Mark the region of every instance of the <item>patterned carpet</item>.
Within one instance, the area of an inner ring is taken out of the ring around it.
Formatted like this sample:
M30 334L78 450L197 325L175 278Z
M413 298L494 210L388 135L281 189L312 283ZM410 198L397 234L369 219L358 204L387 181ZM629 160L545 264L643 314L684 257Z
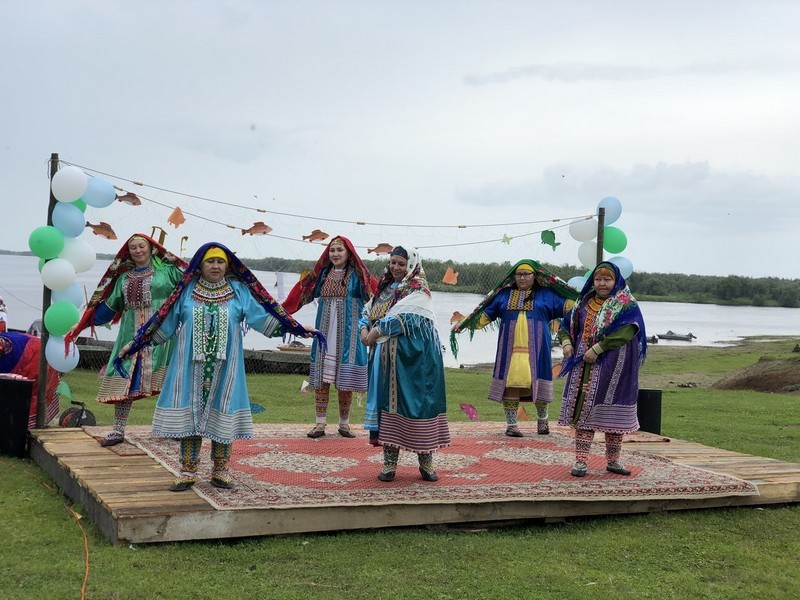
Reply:
M308 425L256 425L256 439L235 442L231 467L237 487L233 490L219 490L207 483L210 476L209 441L204 441L200 474L202 480L192 489L220 510L278 507L377 505L412 503L457 503L532 500L622 500L675 499L751 495L759 493L751 483L736 478L677 464L663 458L634 450L636 443L626 443L621 460L633 473L628 477L607 473L602 435L598 433L589 461L589 472L583 479L570 476L574 443L570 429L555 427L550 435L540 436L526 432L527 438L506 438L502 424L496 423L451 423L452 445L435 453L435 468L440 478L437 483L424 482L420 477L416 455L402 451L395 481L386 483L376 480L382 464L382 449L368 445L366 432L356 429L357 439L339 438L335 426L328 425L328 436L315 440L305 437ZM127 443L114 447L122 456L143 451L177 474L178 441L152 437L147 426L128 427ZM668 439L641 433L625 439L655 441ZM91 434L100 436L100 428L92 428Z

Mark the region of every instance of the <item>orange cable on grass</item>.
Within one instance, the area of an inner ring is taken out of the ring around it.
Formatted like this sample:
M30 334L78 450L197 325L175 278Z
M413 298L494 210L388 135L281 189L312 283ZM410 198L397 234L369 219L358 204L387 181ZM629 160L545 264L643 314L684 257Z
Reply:
M72 515L79 527L83 535L84 540L85 558L85 571L84 578L81 589L81 600L85 600L86 595L86 586L88 581L89 571L89 559L88 538L84 529L80 521L83 517L69 506L65 504L66 508Z

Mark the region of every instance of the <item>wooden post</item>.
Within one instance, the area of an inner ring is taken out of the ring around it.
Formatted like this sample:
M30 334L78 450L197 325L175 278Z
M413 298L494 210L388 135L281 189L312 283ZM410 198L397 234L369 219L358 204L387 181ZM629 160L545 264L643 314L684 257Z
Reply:
M41 331L38 379L38 388L36 402L37 413L36 414L36 428L45 428L47 412L46 403L47 383L48 365L45 354L45 348L49 338L49 334L43 324ZM51 291L47 286L43 285L42 302L42 323L44 323L44 314L50 305L51 301ZM50 190L47 214L47 225L52 226L52 214L56 204L56 200L53 194L51 185L49 185ZM50 161L50 183L58 168L59 159L57 153L52 153Z
M597 242L597 246L596 265L603 261L603 234L604 228L605 208L601 206L598 211L598 223Z

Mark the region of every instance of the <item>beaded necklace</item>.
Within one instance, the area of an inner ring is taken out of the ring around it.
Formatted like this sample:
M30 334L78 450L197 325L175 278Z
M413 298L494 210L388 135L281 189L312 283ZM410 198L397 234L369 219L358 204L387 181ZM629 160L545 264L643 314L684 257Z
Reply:
M123 296L125 307L132 309L142 309L150 306L152 301L150 286L154 272L152 266L148 266L131 270L126 274L123 289Z

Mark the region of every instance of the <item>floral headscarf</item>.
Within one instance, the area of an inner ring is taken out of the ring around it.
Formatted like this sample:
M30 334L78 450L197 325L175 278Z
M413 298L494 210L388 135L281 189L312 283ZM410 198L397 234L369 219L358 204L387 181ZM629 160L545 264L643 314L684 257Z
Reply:
M470 314L462 319L452 327L450 335L451 352L457 357L458 347L457 334L465 330L469 330L471 340L478 326L482 314L484 310L503 289L516 287L515 274L520 265L527 265L533 269L535 281L535 286L552 288L559 296L574 301L578 296L578 292L563 280L536 261L531 259L522 259L511 267L503 277Z
M106 300L113 290L118 278L135 269L135 265L130 255L129 244L135 238L145 239L151 247L151 264L154 270L161 270L167 265L172 265L182 270L186 269L187 264L184 260L165 249L162 245L147 235L140 233L136 233L129 238L120 249L100 280L79 322L65 338L66 348L88 327L93 327L94 316L98 306ZM121 319L123 311L117 311L111 319L111 324L115 324Z
M378 282L358 255L351 241L343 236L335 236L326 247L312 270L302 276L289 293L282 305L290 314L294 314L303 306L312 301L315 293L332 267L329 255L331 245L338 242L344 245L348 251L348 264L355 270L361 286L364 299L367 300L373 296L376 290Z

